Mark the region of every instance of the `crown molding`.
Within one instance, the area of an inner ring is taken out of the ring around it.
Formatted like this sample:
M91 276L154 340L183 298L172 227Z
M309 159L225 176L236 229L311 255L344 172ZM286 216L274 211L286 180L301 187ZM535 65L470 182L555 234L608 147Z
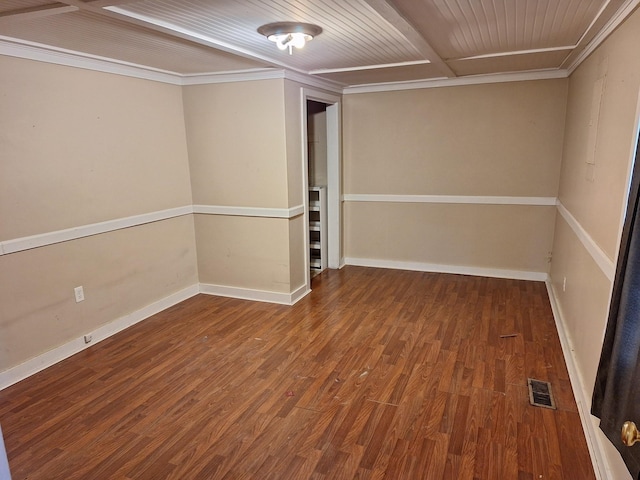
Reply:
M600 30L587 46L567 68L568 73L572 74L579 65L591 55L606 39L611 33L627 19L640 4L640 0L628 0L616 13L609 21L604 28Z
M180 84L184 86L239 82L248 81L276 79L281 79L285 78L285 73L283 69L267 68L262 68L258 69L252 69L239 71L215 73L215 72L200 74L193 74L181 75Z
M278 68L264 68L260 69L256 69L231 72L181 75L181 85L198 85L235 82L276 79L285 79L309 86L322 89L334 93L341 94L343 89L344 85L338 83L289 70Z
M312 87L319 88L334 93L341 94L343 93L344 85L339 83L328 80L315 77L310 75L302 74L287 69L284 73L284 78L296 82Z
M228 72L193 74L184 74L85 53L0 35L0 55L9 56L131 77L182 86L274 79L286 79L310 86L341 94L367 93L456 86L567 78L594 50L598 48L615 29L623 23L640 4L640 0L627 0L605 26L567 68L552 69L537 71L518 72L448 78L442 77L421 80L347 86L338 82L316 77L311 73L295 71L285 68L262 68Z
M440 78L425 80L352 86L346 87L339 83L290 70L275 68L253 69L239 71L198 74L182 74L117 60L59 48L4 36L0 36L0 54L20 58L108 73L181 86L251 81L271 79L285 79L338 94L351 94L467 85L561 78L566 78L569 73L565 70L552 70L485 75L451 78ZM632 0L637 4L640 0Z
M285 69L277 68L263 68L226 72L212 72L200 74L182 74L117 60L110 58L97 56L0 35L0 54L14 57L108 73L182 86L252 81L274 79L288 79L306 85L326 90L335 93L342 93L343 86L338 83Z
M176 85L181 85L181 76L177 73L117 60L64 49L4 36L0 36L0 55L3 55L84 69L154 81Z
M402 82L396 82L350 86L343 89L343 94L353 94L395 91L419 89L483 84L502 83L523 81L542 80L564 78L569 76L568 70L550 69L548 70L506 73L449 78L443 77L432 79Z

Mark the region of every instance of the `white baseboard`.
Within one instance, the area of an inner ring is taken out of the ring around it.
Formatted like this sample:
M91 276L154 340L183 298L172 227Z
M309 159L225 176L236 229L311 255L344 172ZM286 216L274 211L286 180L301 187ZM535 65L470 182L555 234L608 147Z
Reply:
M0 372L0 390L16 383L85 349L143 320L199 293L198 285L193 285L155 302L141 309L119 318L95 330L85 333L93 335L92 341L88 345L84 341L84 335L7 370Z
M85 333L92 335L92 341L88 344L84 342L84 335L55 348L16 366L0 372L0 390L10 386L55 364L91 346L182 301L201 293L259 301L290 305L294 304L310 292L306 285L302 285L289 294L280 293L204 284L196 284L170 295L143 308L119 318L95 330Z
M303 284L291 293L291 301L290 305L292 305L296 303L311 292L311 290L307 288L307 284Z
M607 458L602 449L596 429L589 410L590 402L580 370L577 368L570 339L565 328L565 324L555 291L550 281L546 282L548 294L563 352L574 394L595 474L598 480L611 480L610 472L612 471Z
M373 259L355 258L344 258L346 265L395 269L439 273L446 273L511 279L537 281L546 281L548 277L547 272L539 272L512 270L496 269L438 264Z
M219 296L248 300L272 303L288 305L292 305L298 301L310 292L305 285L298 288L291 293L284 293L242 288L200 283L200 293Z

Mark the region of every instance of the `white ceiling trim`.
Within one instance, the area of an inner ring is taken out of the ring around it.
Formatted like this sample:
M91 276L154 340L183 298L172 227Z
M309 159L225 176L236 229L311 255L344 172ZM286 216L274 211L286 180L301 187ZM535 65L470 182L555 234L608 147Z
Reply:
M181 75L181 85L199 85L263 80L276 79L285 79L293 81L309 86L318 88L335 93L341 94L343 89L343 85L326 80L313 77L284 69L274 68L267 68L263 69L257 69L218 73Z
M104 10L117 14L124 19L134 19L144 24L165 30L174 35L178 34L183 38L216 48L226 52L242 56L246 58L263 61L280 67L290 69L304 74L305 72L290 66L277 59L259 54L231 44L182 28L176 25L133 12L117 7L105 7Z
M262 69L254 69L221 73L195 74L181 75L181 85L198 85L237 82L255 80L282 79L286 77L283 69L271 68L264 68Z
M548 70L527 72L508 73L449 78L443 78L415 81L372 84L346 87L343 91L343 95L352 94L382 92L429 88L501 83L524 81L554 79L563 78L567 78L569 73L565 70L552 69Z
M416 26L395 7L396 0L364 0L366 13L383 19L409 42L419 55L412 61L395 63L392 58L378 65L370 64L375 62L355 62L356 66L340 68L322 68L311 70L286 65L265 50L257 54L244 47L239 47L211 37L207 32L197 32L197 28L181 28L171 23L116 7L134 0L51 0L49 4L8 11L0 14L0 24L9 24L20 20L82 10L159 32L197 44L206 46L262 62L263 66L241 70L184 74L165 69L115 59L116 53L105 53L114 57L105 57L0 35L0 54L178 85L187 85L257 80L272 78L287 78L303 84L310 85L336 92L355 93L370 91L384 91L459 85L515 81L544 78L559 78L568 76L601 45L616 28L627 19L640 4L640 0L606 0L597 2L600 8L575 45L568 45L573 39L564 42L564 46L493 53L465 56L447 59L458 62L521 56L556 53L553 58L568 52L559 68L541 70L456 77L446 63L434 50ZM322 77L333 73L354 72L429 64L441 70L436 78L384 83L353 85L345 88L346 83ZM284 4L291 0L280 0Z
M79 11L79 8L75 6L60 6L55 4L36 7L34 7L17 10L11 10L0 14L0 23L6 23L26 20L75 11Z
M580 45L580 44L594 27L598 20L604 13L611 2L611 0L606 0L601 6L601 7L588 26L584 31L580 38L576 43L576 46Z
M284 69L256 69L243 71L185 75L124 62L21 40L8 37L0 36L0 54L14 57L132 77L176 85L196 85L283 78L336 93L351 94L466 85L560 78L566 78L570 72L563 70L552 70L450 78L444 77L426 80L354 86L343 88L337 83Z
M0 36L0 55L9 56L109 73L177 85L189 85L284 78L337 93L351 94L479 84L562 78L568 77L640 4L640 0L628 0L626 4L567 69L554 69L539 71L481 75L451 78L443 77L424 80L349 86L343 89L339 84L304 73L281 69L255 69L231 72L185 75L170 71L50 46L5 36ZM309 74L331 73L329 71L315 70Z
M155 81L177 85L181 85L181 76L177 73L108 58L64 49L8 37L0 36L0 55L4 55L90 70Z
M59 48L4 36L0 36L0 55L15 57L113 74L177 85L197 85L273 79L289 79L310 86L319 88L336 93L342 93L342 85L337 83L303 74L282 69L275 68L253 69L229 72L198 74L181 74L117 60Z
M440 71L444 75L448 77L456 77L455 73L443 60L432 46L406 18L400 14L392 4L387 0L365 0L367 4L383 18L397 29L417 50L434 64Z
M628 17L640 4L640 0L628 0L616 13L605 26L598 33L584 50L576 57L575 61L568 66L567 70L570 74L602 43L619 25L625 21Z
M302 74L289 70L285 70L284 73L285 79L297 82L307 86L319 88L333 93L342 94L344 85L328 80L310 76L306 74Z
M109 6L116 6L118 5L132 3L133 0L88 0L86 4L93 6L93 7L102 8Z
M569 51L573 50L577 46L573 45L574 46L565 46L545 48L534 49L515 51L500 52L487 54L483 54L474 56L457 58L448 60L452 61L460 61L482 59L504 57L522 55L536 54L541 53L547 53L559 51Z
M311 75L347 72L369 70L399 67L429 64L432 62L428 60L419 60L417 61L411 61L383 64L368 65L362 66L339 68L333 68L312 70L308 72Z

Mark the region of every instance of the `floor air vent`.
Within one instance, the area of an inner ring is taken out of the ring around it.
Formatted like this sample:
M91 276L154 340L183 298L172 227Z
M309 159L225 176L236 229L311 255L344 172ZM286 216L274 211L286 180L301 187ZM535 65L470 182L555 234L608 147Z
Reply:
M529 394L531 405L536 406L554 409L556 408L551 389L550 383L529 378L528 380Z

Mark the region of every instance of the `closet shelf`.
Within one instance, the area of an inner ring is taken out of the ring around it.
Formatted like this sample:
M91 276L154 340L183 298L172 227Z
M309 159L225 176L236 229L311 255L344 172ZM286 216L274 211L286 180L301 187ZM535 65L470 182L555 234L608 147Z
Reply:
M309 187L309 249L310 267L314 272L318 273L327 267L327 202L326 187Z

